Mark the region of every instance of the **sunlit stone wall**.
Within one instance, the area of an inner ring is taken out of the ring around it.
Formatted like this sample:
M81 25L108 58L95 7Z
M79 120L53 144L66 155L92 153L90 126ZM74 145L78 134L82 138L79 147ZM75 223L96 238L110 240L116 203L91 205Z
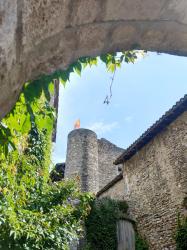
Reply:
M87 129L76 129L71 132L68 136L67 155L66 159L66 163L65 178L75 178L77 175L80 179L80 184L83 191L97 192L110 181L118 174L118 167L113 164L114 160L120 155L123 150L115 146L115 145L104 139L97 140L97 135L92 131Z
M183 205L184 198L187 197L187 112L185 112L159 134L154 139L138 152L129 160L124 163L123 179L118 182L99 196L104 197L108 196L112 198L118 199L122 198L128 202L131 217L137 222L139 232L148 240L151 250L174 250L175 248L174 236L176 229L178 211L183 215L187 215L187 211Z

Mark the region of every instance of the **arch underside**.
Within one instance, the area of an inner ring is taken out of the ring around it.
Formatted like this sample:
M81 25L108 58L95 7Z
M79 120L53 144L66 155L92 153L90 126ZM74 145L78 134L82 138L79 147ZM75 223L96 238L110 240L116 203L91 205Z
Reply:
M187 0L181 0L101 0L5 0L1 0L0 5L0 117L3 117L12 107L15 103L22 87L23 83L29 80L37 78L40 74L48 74L53 72L58 69L63 69L67 68L69 64L81 57L86 56L96 56L105 53L133 49L141 49L167 53L184 56L187 56Z

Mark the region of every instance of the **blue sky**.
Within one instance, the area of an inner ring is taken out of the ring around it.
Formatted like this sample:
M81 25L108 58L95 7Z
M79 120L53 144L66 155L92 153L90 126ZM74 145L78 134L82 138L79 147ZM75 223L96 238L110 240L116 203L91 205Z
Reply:
M68 133L73 129L74 122L80 118L82 128L88 128L93 130L98 134L98 138L106 138L118 146L124 148L128 147L132 143L150 126L178 101L182 97L187 93L187 58L174 56L163 54L159 55L155 53L148 53L148 55L134 64L124 64L121 69L117 70L113 87L113 96L110 105L103 104L104 99L109 92L109 88L111 79L111 74L107 72L105 66L100 62L97 67L87 68L83 71L81 77L75 74L71 75L70 81L65 88L61 85L60 90L60 96L59 111L57 131L57 140L53 150L53 163L64 162L66 156L67 138Z

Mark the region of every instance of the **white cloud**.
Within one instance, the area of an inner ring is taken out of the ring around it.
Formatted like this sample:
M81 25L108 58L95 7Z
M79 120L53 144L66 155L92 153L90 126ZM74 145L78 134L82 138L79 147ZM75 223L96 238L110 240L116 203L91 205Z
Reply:
M96 122L94 123L90 126L88 126L88 129L93 130L96 134L101 135L107 133L105 132L109 132L114 129L118 127L118 123L116 122L108 123L100 122Z
M126 116L125 118L125 122L130 123L132 122L133 118L132 116Z

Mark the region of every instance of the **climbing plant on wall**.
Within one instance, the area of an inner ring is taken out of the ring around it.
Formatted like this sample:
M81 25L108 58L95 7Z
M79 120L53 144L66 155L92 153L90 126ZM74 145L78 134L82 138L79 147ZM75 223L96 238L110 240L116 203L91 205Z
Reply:
M87 219L85 224L86 228L86 234L87 244L86 249L89 250L106 250L104 249L111 250L116 250L117 248L117 240L116 225L117 221L121 215L127 212L128 207L125 201L116 201L109 198L102 198L104 199L96 200L92 202L91 211Z
M86 233L87 245L85 246L85 250L114 250L118 249L117 236L117 221L122 218L127 217L128 206L125 201L121 201L113 200L109 198L103 198L98 200L94 200L91 204L91 211L86 220L85 227L86 225ZM133 223L135 231L135 250L148 250L149 248L148 244L139 234L136 228L135 223Z
M136 230L135 239L135 249L138 250L149 250L149 246L146 240L140 236L138 232Z
M87 215L90 208L89 203L92 198L89 194L80 192L74 181L54 183L50 181L49 174L51 147L51 140L55 115L55 110L50 104L50 98L54 91L53 79L59 79L61 83L65 85L69 79L71 73L75 72L80 75L83 69L88 66L98 65L98 58L90 58L86 57L80 59L66 70L62 71L57 71L53 74L49 76L42 76L37 80L26 83L20 96L18 101L13 109L0 123L0 236L0 249L7 249L68 249L69 242L80 235L82 226L82 222ZM115 53L101 56L100 58L105 64L108 71L113 72L124 62L134 62L137 58L136 52L130 51L128 52L123 52L119 55ZM78 200L79 202L75 204L73 200Z
M176 243L176 249L179 250L183 250L187 249L187 218L179 218L179 215L178 218L178 223L175 237Z

